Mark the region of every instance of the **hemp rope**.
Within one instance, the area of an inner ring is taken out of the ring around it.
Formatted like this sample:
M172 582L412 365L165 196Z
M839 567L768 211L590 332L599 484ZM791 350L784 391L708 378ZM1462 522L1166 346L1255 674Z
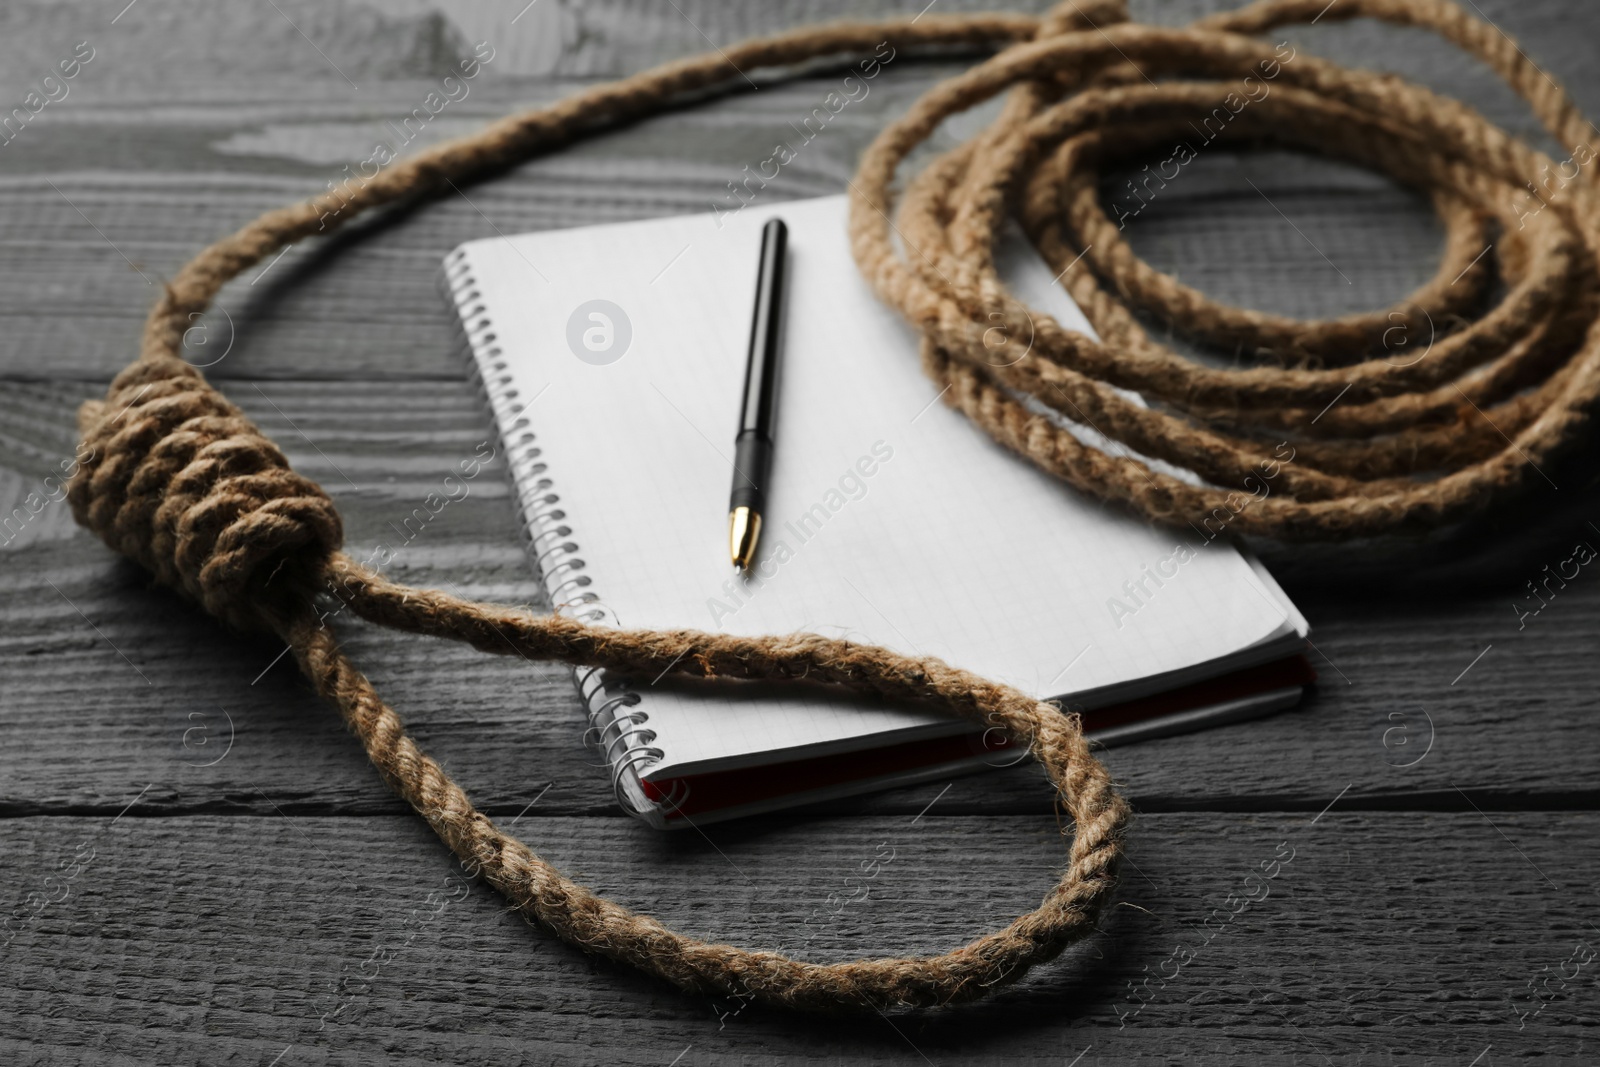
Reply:
M1600 217L1590 173L1544 188L1535 212L1522 188L1553 163L1464 106L1391 75L1347 70L1304 54L1279 62L1270 92L1225 123L1225 142L1272 141L1370 166L1431 196L1449 235L1438 275L1391 312L1304 323L1219 305L1137 260L1097 201L1098 165L1181 138L1275 55L1256 35L1285 24L1366 16L1433 30L1490 65L1575 159L1593 126L1508 37L1443 0L1268 0L1176 29L1129 23L1122 0L1082 0L1041 17L987 14L825 25L758 39L605 84L396 163L362 186L272 211L202 251L170 280L147 320L140 356L78 414L88 453L68 493L76 521L229 624L281 635L320 694L335 703L383 776L458 856L522 912L584 950L625 962L696 993L745 995L784 1008L848 1011L941 1005L978 998L1090 934L1112 895L1128 809L1089 750L1074 715L935 660L808 634L747 638L697 632L610 629L399 586L340 552L343 526L330 498L179 355L183 333L229 279L283 247L378 205L428 195L682 101L741 87L741 72L865 54L885 39L896 49L990 48L994 56L937 85L874 140L849 191L854 256L876 292L922 332L924 365L952 403L999 441L1075 487L1172 526L1225 509L1237 531L1286 539L1359 537L1459 521L1522 488L1537 464L1580 442L1600 383ZM944 956L812 964L685 937L576 885L477 810L343 654L315 605L328 590L365 619L397 629L463 640L480 649L630 672L816 681L938 707L1000 729L1043 763L1075 828L1066 872L1038 909ZM992 252L997 225L1015 214L1103 338L1096 343L1017 303L997 276ZM1000 119L912 179L891 225L898 166L945 118L1009 89ZM1156 312L1184 334L1271 366L1202 367L1150 339L1134 314ZM1453 327L1409 364L1375 354L1386 330L1418 313ZM1269 440L1288 437L1297 448L1268 497L1230 508ZM1115 452L1083 444L1038 409L1042 404L1126 446ZM1505 298L1473 323L1493 276L1480 256L1494 230ZM1130 449L1182 468L1209 484L1191 484L1125 453Z

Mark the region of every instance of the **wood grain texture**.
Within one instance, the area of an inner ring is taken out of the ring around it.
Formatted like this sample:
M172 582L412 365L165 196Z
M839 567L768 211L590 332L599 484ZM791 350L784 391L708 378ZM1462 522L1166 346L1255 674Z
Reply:
M829 1024L689 998L586 957L508 915L492 891L448 882L449 857L379 782L355 744L269 641L226 633L75 527L45 480L75 445L71 411L129 359L155 285L203 245L267 209L322 189L405 117L477 40L497 49L480 78L415 141L428 144L600 80L745 36L818 19L920 11L926 2L552 0L245 2L62 0L0 9L0 104L11 107L80 40L97 49L70 91L0 150L0 848L0 1061L26 1064L467 1062L652 1064L832 1062L1469 1064L1593 1062L1595 924L1600 578L1586 572L1526 619L1527 582L1600 534L1593 455L1547 470L1553 487L1470 527L1415 541L1325 549L1259 547L1314 626L1322 681L1304 707L1260 722L1106 752L1105 759L1139 809L1123 896L1100 937L991 1003L943 1015ZM398 547L397 577L478 597L544 607L519 542L503 462L487 467L466 497L423 523L414 509L491 432L435 286L440 256L472 237L707 209L837 78L822 71L649 120L290 253L234 284L189 337L189 352L338 502L353 551ZM815 957L946 948L1034 905L1064 855L1045 783L1023 767L692 833L660 835L624 819L578 741L579 708L563 669L340 623L356 661L483 808L591 885L697 933ZM1422 202L1373 175L1287 153L1206 153L1128 226L1138 252L1214 296L1283 313L1318 316L1386 305L1432 272L1441 235ZM1348 63L1400 70L1531 136L1527 111L1480 67L1426 36L1359 23L1287 31L1296 45ZM776 199L838 192L873 133L960 61L905 62L837 120L765 191ZM1477 5L1592 113L1600 112L1594 12L1566 0L1479 0ZM1134 4L1138 17L1177 25L1225 0ZM1295 849L1262 899L1224 921L1281 845ZM1038 0L964 0L960 8L1043 8ZM953 119L943 142L971 135L982 112Z
M283 1063L579 1062L660 1065L683 1063L817 1062L1069 1064L1236 1062L1466 1064L1490 1046L1494 1062L1592 1063L1593 951L1594 944L1591 872L1600 822L1595 814L1346 813L1314 817L1158 815L1141 818L1120 903L1100 934L982 1008L821 1024L723 1000L689 997L591 959L506 913L494 892L461 882L448 856L413 818L141 818L142 801L123 817L19 819L0 824L8 854L23 860L0 872L7 896L43 898L30 917L15 916L0 1004L10 1029L0 1041L16 1063L266 1063L288 1047ZM694 933L754 946L786 938L809 959L949 947L1027 908L1051 881L1063 852L1053 820L939 815L797 820L710 831L712 838L659 834L623 820L528 815L519 827L555 860L596 886ZM1496 833L1521 839L1525 858Z
M69 97L44 109L0 154L1 242L19 253L0 262L7 340L21 376L105 378L127 361L155 281L177 269L195 250L273 206L321 191L415 109L439 79L419 76L407 44L429 38L422 25L390 26L379 36L365 6L349 5L352 31L372 35L373 76L356 72L354 90L305 42L268 51L254 46L266 30L289 32L274 12L206 17L173 0L141 0L136 10L163 30L205 36L193 62L171 65L161 79L127 56L162 55L131 11L78 78ZM213 372L219 378L460 377L449 350L449 323L432 287L441 256L463 239L709 209L744 166L766 158L774 138L811 110L838 79L820 75L664 115L519 167L514 174L292 251L271 270L239 280L220 300L232 322L216 316L197 361L213 359L223 336L235 345ZM1384 304L1426 275L1438 250L1422 205L1373 177L1288 157L1208 153L1134 227L1136 248L1205 290L1280 311L1319 316ZM668 34L630 3L579 7L613 56L542 77L491 60L465 99L442 110L412 147L465 133L514 109L558 99L592 78L639 68L638 49L664 60L704 46L684 19ZM1471 101L1512 130L1532 132L1527 111L1483 69L1428 36L1357 24L1288 31L1287 36L1332 58L1395 69ZM870 95L844 112L763 193L776 199L841 192L858 155L881 125L957 64L907 62L875 82ZM1560 0L1489 5L1485 13L1516 35L1592 111L1600 110L1600 83L1565 27ZM686 13L714 41L849 11L815 1L767 22L737 4ZM94 26L81 3L41 23L38 55L70 54L68 26ZM1174 24L1216 5L1187 3L1139 11L1145 17ZM506 16L498 35L510 60L531 28ZM223 79L204 56L240 52L243 69ZM1307 234L1349 278L1348 284L1301 240ZM1283 219L1244 183L1247 176L1287 211ZM948 136L971 132L983 116L956 119ZM466 48L466 37L447 34L434 51ZM569 10L549 0L528 13ZM36 57L9 68L21 72L41 66Z

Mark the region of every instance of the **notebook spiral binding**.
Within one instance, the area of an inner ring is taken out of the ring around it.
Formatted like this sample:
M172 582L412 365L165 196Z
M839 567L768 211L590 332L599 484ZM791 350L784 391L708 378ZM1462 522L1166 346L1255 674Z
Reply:
M445 297L458 311L466 358L473 377L495 417L521 514L520 528L537 573L556 612L588 622L620 626L620 621L594 589L558 493L515 386L465 252L459 249L447 257L439 283ZM657 735L646 726L649 717L628 680L599 668L574 666L571 673L587 714L584 744L598 754L608 768L617 802L633 815L655 822L682 803L688 792L679 781L662 801L646 796L641 776L666 754L653 744Z

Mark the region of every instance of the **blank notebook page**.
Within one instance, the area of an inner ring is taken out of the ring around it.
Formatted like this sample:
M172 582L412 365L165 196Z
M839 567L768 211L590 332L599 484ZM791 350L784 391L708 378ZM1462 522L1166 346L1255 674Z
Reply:
M1203 546L1133 612L1117 619L1108 604L1145 571L1171 556L1179 539L1078 493L1000 447L943 402L921 370L915 333L871 293L849 254L843 197L748 207L736 215L683 217L476 241L463 247L496 335L595 592L625 627L692 628L748 635L810 631L939 658L1039 696L1079 693L1203 663L1269 639L1286 623L1287 609L1234 549L1221 540ZM633 680L663 758L646 776L660 778L706 768L860 747L871 734L919 736L952 730L950 719L926 711L870 706L818 690L729 695ZM729 563L725 522L762 223L777 214L789 224L789 278L776 452L755 576L737 579ZM632 333L625 354L605 366L580 360L569 343L569 318L593 299L621 307ZM1022 299L1072 329L1093 331L1032 250L1024 244L1002 256L1008 282Z

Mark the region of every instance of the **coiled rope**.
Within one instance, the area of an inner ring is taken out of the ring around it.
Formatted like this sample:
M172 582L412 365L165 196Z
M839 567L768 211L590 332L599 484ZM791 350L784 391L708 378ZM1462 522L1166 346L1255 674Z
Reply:
M76 520L224 621L280 634L320 693L335 704L391 787L520 912L587 951L628 963L688 990L810 1010L861 1011L949 1004L982 996L1089 934L1112 896L1127 808L1084 742L1076 716L938 661L806 634L748 639L693 631L623 631L402 587L341 553L342 524L330 498L180 356L183 333L229 279L283 247L387 202L425 196L699 94L743 86L743 72L867 54L885 40L898 50L981 46L995 55L932 89L874 141L852 183L850 224L856 258L874 289L922 332L924 362L949 399L996 439L1074 486L1174 526L1226 509L1235 530L1284 538L1356 537L1459 520L1520 489L1538 465L1579 440L1597 391L1596 210L1592 172L1540 187L1538 212L1521 192L1554 163L1460 104L1397 78L1279 53L1257 36L1287 23L1369 16L1437 31L1500 73L1576 161L1593 127L1507 37L1443 0L1272 0L1175 29L1130 23L1120 0L1083 0L1045 16L967 15L820 26L747 42L591 89L395 164L365 183L270 212L201 252L172 278L148 317L139 358L78 415L88 455L69 490ZM329 593L371 622L506 652L629 673L823 681L895 700L933 705L1003 731L1042 763L1074 828L1066 871L1039 908L947 955L814 964L685 937L576 885L477 810L343 654L316 606ZM1391 312L1306 323L1220 306L1134 259L1095 194L1100 163L1159 144L1206 117L1250 76L1273 85L1224 124L1226 142L1274 141L1372 166L1432 196L1449 235L1439 275ZM1015 214L1103 337L1096 343L1017 303L997 276L992 252L997 225ZM896 210L891 186L903 160L946 117L1010 89L1001 117L978 137L922 170ZM1138 309L1158 313L1190 336L1273 364L1215 370L1155 344L1135 318ZM1382 334L1418 314L1452 326L1420 360L1385 357ZM1270 496L1234 507L1268 440L1289 436L1297 443ZM1192 472L1198 485L1128 455L1086 446L1037 409L1039 404L1094 427L1122 446ZM1482 303L1493 276L1482 256L1494 230L1505 299L1473 323L1461 317Z

